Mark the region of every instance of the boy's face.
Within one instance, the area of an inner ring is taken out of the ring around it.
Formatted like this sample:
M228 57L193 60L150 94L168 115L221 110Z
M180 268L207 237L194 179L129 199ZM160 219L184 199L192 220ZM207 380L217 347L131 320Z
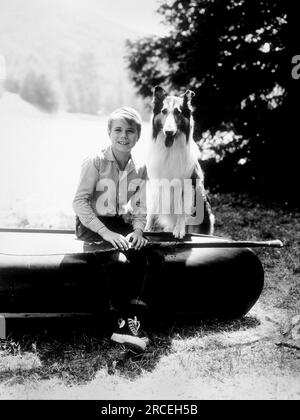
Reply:
M138 132L137 128L135 124L129 124L126 120L120 119L116 119L112 121L112 125L109 134L110 139L112 143L112 148L117 151L122 152L130 152L135 145L138 140Z

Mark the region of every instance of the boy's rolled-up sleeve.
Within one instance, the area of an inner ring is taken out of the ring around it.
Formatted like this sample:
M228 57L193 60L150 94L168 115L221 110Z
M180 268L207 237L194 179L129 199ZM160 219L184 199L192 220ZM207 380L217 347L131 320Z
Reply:
M94 159L88 158L82 164L80 177L78 187L76 191L75 196L73 200L73 209L76 214L79 218L82 224L86 227L100 235L108 230L104 224L100 221L91 206L91 196L93 195L98 178L99 174L97 169L94 163Z

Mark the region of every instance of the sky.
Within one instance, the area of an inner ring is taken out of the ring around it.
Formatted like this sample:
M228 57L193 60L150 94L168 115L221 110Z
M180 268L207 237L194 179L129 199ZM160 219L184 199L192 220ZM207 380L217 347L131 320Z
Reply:
M67 12L69 10L73 13L86 13L87 10L97 11L107 20L111 21L118 24L122 27L128 27L131 31L145 35L151 35L155 34L160 35L166 34L168 31L167 27L161 23L163 17L156 12L163 0L0 0L0 10L13 13L21 9L33 7L33 10L39 9L52 10Z
M133 30L147 34L154 34L161 35L167 32L166 27L160 23L162 19L161 15L155 13L160 4L161 0L93 0L97 2L99 9L105 18L121 25L126 26Z

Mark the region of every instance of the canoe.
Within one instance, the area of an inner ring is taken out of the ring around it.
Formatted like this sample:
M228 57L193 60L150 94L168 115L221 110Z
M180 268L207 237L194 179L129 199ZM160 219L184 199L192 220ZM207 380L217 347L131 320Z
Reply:
M99 313L107 309L107 297L104 276L99 261L99 254L112 251L109 245L101 243L88 244L76 239L72 231L63 231L0 229L0 313ZM203 235L187 235L183 241L175 241L171 234L159 232L145 233L149 240L148 248L157 248L163 256L163 262L158 268L152 285L151 308L154 315L183 314L195 316L199 319L214 318L231 319L244 316L257 301L262 291L264 282L264 271L260 260L253 250L242 244L237 245L223 238ZM116 262L115 275L121 275L122 268Z

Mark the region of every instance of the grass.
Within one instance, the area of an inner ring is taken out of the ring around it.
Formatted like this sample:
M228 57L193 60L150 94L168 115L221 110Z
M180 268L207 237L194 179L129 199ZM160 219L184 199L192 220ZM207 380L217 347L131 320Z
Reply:
M66 320L30 323L19 322L7 340L0 343L0 398L41 399L47 398L80 399L300 399L300 340L297 334L299 324L295 324L295 317L300 314L300 288L299 284L300 262L300 213L277 203L266 202L246 195L212 195L213 210L216 216L216 235L235 239L264 240L277 238L282 240L285 245L283 249L256 249L265 269L265 287L257 303L244 318L228 322L202 321L187 323L183 321L155 323L150 332L151 343L147 352L140 356L129 355L120 348L111 345L104 331L94 322L82 321L76 324Z

